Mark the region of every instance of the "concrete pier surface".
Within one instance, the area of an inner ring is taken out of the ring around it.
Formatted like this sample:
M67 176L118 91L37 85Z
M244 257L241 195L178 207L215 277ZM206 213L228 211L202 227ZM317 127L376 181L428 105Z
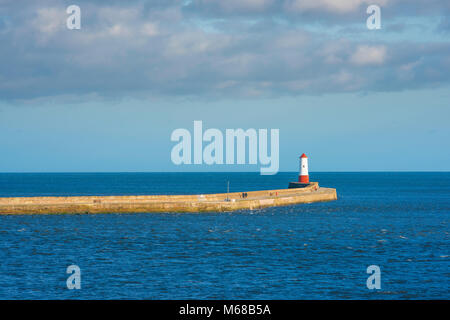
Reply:
M221 212L239 210L253 210L268 207L336 200L337 196L336 190L332 188L321 188L316 181L303 188L254 191L197 195L153 195L131 196L84 196L62 197L20 197L0 198L0 214L44 214L109 213L172 212Z

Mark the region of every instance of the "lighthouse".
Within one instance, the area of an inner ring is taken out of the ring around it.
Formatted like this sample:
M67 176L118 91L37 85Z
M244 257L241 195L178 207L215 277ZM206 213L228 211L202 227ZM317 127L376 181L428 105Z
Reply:
M308 159L307 157L304 153L300 156L299 161L299 165L300 163L299 170L298 181L294 182L289 182L289 184L288 188L304 188L311 187L315 189L313 190L317 190L318 186L318 182L311 182L311 184L309 180L308 165Z
M300 166L298 182L306 184L309 184L308 164L308 160L307 156L303 153L300 158Z

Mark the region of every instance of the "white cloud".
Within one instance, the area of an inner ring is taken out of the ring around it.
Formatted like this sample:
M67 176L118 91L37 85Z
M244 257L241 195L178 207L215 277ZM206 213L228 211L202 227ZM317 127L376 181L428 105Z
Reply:
M157 36L159 33L158 27L156 23L145 23L142 28L142 34L143 34L150 37Z
M361 5L366 4L374 1L370 0L291 0L286 2L287 8L297 11L322 10L338 13L345 13L352 12L358 9Z
M37 44L41 46L45 46L50 40L55 38L58 33L62 31L66 28L66 17L64 8L50 7L46 8L38 8L35 13L29 24L32 28L32 30L37 30L36 40Z
M387 51L386 47L383 45L376 46L364 45L358 45L355 52L351 55L350 60L353 64L361 66L368 65L380 65L384 63L386 59L386 55Z

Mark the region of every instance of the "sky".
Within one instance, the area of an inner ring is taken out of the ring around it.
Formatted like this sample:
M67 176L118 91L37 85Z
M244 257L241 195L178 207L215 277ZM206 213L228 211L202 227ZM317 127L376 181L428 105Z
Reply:
M310 171L450 171L450 2L442 0L421 1L389 0L242 0L64 1L60 0L22 1L0 0L0 172L58 172L259 171L260 165L173 165L170 155L175 143L169 139L174 129L185 128L193 132L193 121L201 120L205 129L216 128L224 132L229 128L280 129L280 171L298 171L298 155L308 154ZM74 3L81 8L81 30L68 30L66 8ZM368 6L373 4L381 7L381 29L369 30L366 25Z

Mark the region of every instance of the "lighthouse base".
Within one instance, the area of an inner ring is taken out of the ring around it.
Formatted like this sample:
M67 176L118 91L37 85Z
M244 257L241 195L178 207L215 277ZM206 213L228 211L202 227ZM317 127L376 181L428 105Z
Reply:
M304 188L310 185L310 183L293 182L289 182L289 184L288 188Z

